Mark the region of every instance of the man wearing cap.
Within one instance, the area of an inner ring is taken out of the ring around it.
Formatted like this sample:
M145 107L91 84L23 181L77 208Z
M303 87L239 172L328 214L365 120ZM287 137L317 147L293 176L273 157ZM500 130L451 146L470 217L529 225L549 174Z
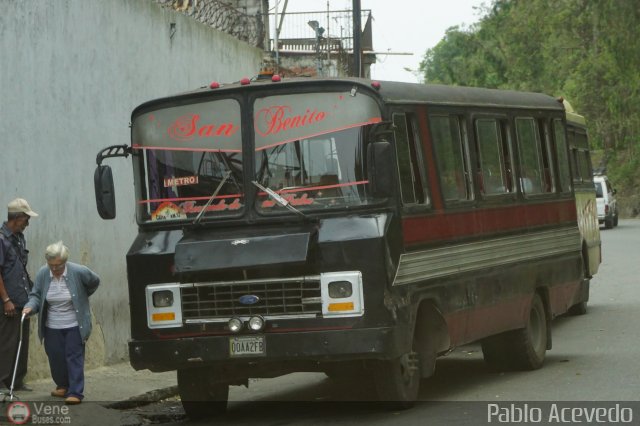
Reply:
M8 216L0 231L0 295L3 306L3 312L0 316L0 380L8 389L11 385L13 371L20 335L21 313L23 307L27 303L32 284L27 271L28 252L23 232L29 224L30 218L39 216L30 207L26 200L18 198L8 203ZM23 381L27 371L28 348L29 338L29 321L26 317L23 323L22 345L14 383L14 390L31 390L26 388Z

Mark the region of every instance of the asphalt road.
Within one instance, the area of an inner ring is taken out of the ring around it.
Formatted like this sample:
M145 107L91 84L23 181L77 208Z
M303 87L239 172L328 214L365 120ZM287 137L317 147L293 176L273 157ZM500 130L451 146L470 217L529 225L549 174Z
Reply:
M321 374L294 374L275 379L256 380L247 388L231 387L228 414L214 421L218 424L261 425L335 424L400 425L428 424L433 425L470 425L500 423L500 418L512 424L521 423L527 415L531 424L554 424L583 421L590 415L602 414L606 424L615 423L615 414L621 422L632 416L632 423L640 423L640 220L621 220L619 226L612 230L601 229L603 260L600 270L591 282L591 298L586 316L557 318L553 325L553 349L549 351L543 369L530 372L492 373L485 367L479 345L465 346L438 360L435 376L422 382L419 402L413 409L405 411L390 411L374 402L334 403L330 401L367 401L373 399L373 391L369 383L338 383ZM185 420L179 401L175 400L136 409L126 424L131 424L134 417L167 424L203 425L212 423ZM572 413L566 407L578 407Z

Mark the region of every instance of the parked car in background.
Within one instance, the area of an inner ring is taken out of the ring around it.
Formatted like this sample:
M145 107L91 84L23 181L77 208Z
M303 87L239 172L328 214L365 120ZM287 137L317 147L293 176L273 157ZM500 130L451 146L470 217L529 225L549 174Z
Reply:
M618 219L619 213L616 198L616 190L614 189L607 176L594 176L594 181L596 192L596 198L598 219L600 224L604 224L606 229L610 229L618 225Z

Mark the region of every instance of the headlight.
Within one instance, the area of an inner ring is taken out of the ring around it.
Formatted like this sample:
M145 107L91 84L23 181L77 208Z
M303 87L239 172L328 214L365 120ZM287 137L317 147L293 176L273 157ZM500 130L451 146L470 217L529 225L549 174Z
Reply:
M333 298L347 298L352 296L353 291L351 282L347 281L335 281L328 284L329 297Z
M320 273L322 305L322 313L324 318L351 317L355 317L364 315L364 301L362 275L361 271L338 271L334 272Z
M146 285L145 292L147 319L148 327L152 329L165 328L182 327L182 303L179 283L164 283L158 284Z
M240 319L236 318L232 318L228 321L228 325L229 329L232 333L236 333L240 332L243 326L243 322Z
M160 291L155 291L152 296L153 302L153 306L157 308L160 307L169 307L173 305L174 301L173 292L169 290L164 290Z
M258 331L264 330L263 329L265 325L264 319L260 316L254 316L250 318L248 323L249 329L255 332L260 332Z

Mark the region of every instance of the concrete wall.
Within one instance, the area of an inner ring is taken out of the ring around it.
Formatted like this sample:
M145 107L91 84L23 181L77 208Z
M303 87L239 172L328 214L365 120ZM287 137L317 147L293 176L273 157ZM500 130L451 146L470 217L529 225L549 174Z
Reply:
M30 252L29 270L33 276L44 261L44 247L61 238L71 249L70 260L86 264L103 278L101 287L92 299L94 331L87 348L89 366L126 360L129 335L129 313L125 266L125 254L136 233L131 164L129 159L109 159L116 178L118 217L113 221L101 221L95 209L93 178L97 151L108 145L129 143L130 111L143 101L202 86L214 80L226 82L257 74L262 56L261 51L149 0L3 0L0 22L0 212L4 217L6 204L15 197L25 197L40 217L33 219L25 234ZM47 376L48 372L44 351L32 332L30 377ZM175 22L175 34L170 31Z

